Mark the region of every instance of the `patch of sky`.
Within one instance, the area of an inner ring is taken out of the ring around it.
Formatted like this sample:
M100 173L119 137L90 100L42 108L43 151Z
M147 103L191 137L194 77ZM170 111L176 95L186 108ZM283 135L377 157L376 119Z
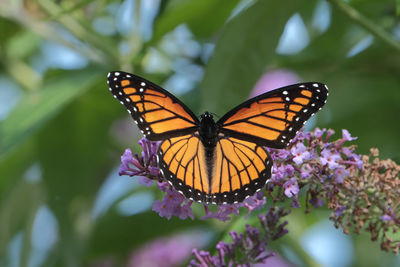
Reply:
M203 77L204 73L204 69L200 66L191 62L191 61L185 58L178 58L173 62L172 67L175 72L163 85L174 93L178 94L182 94L187 92L194 88L195 84L201 81Z
M400 40L400 22L394 27L393 31L393 35L396 40Z
M329 27L331 22L331 7L329 3L325 0L319 0L314 11L312 19L312 26L315 28L321 33L325 32Z
M95 18L92 24L92 26L96 32L97 32L103 35L108 36L114 35L116 32L114 21L111 17L105 16L101 17Z
M306 48L310 41L308 32L306 27L300 14L296 13L288 20L284 28L284 30L280 38L278 45L276 49L276 53L283 55L291 55L296 54Z
M41 46L41 51L38 55L33 58L32 63L35 69L40 73L44 73L47 69L51 68L66 69L64 70L82 69L88 65L88 59L81 54L75 50L60 44L55 43L50 41L45 41Z
M182 24L175 28L172 32L166 35L162 40L160 46L161 49L171 56L177 56L196 57L200 55L201 51L201 47L199 43L193 40L193 35L187 26Z
M2 262L2 260L0 260L0 266L3 266L2 263L5 266L12 267L17 267L21 266L20 263L21 254L24 235L22 231L20 231L12 238L8 246L6 256L5 262Z
M371 35L369 35L365 37L353 46L348 52L346 56L347 57L349 58L354 56L362 52L372 45L374 40L374 36L370 34Z
M40 164L37 162L33 164L32 164L25 172L23 177L26 182L31 184L35 184L40 182L42 176L42 172Z
M326 267L344 267L351 266L353 259L353 245L350 238L340 231L332 226L332 222L325 220L317 224L308 228L301 238L300 242L309 255L311 255L317 262Z
M138 192L129 196L122 200L117 204L116 209L119 214L123 216L130 216L144 212L151 209L154 199L154 197L152 193L148 192Z
M238 4L233 10L229 18L228 17L228 21L230 20L246 9L248 8L255 3L255 0L241 0Z
M157 49L153 48L149 48L148 51L143 60L144 65L143 67L146 73L166 73L170 71L171 69L171 62L167 56Z
M10 112L15 108L19 101L22 95L22 91L18 85L6 76L0 76L0 121L6 119Z
M205 43L202 47L202 49L200 57L203 63L207 63L208 61L211 57L213 53L215 48L215 44L213 43Z
M31 249L28 261L28 266L30 267L43 266L48 254L57 242L59 237L59 228L57 220L52 211L46 206L41 206L38 210L35 217L32 229L31 238Z
M98 191L92 212L92 218L96 219L107 212L110 207L118 200L131 191L139 186L138 182L134 177L120 176L118 174L118 168L112 170Z
M134 31L140 33L144 41L151 39L154 20L159 10L160 0L150 0L142 1L138 2L137 0L125 0L120 6L116 14L116 21L117 29L121 34L126 35L130 34ZM138 12L135 8L139 8Z

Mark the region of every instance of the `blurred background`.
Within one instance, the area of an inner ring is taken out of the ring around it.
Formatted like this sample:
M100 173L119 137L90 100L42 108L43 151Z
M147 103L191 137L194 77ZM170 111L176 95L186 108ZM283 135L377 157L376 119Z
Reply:
M366 154L372 146L379 148L382 158L391 158L400 163L400 2L391 0L309 0L305 1L195 0L1 0L0 5L0 266L183 266L187 264L193 247L209 249L238 225L251 221L240 216L233 222L222 223L214 221L166 219L151 211L153 201L162 197L156 186L146 188L138 184L135 178L117 176L120 158L126 147L139 152L137 142L141 137L125 110L109 93L106 78L108 71L121 70L137 74L162 86L179 97L198 115L207 110L222 116L231 108L248 98L257 83L257 90L303 81L318 81L329 85L330 94L327 105L306 127L332 127L341 138L341 129L348 129L353 136L357 136L358 153ZM328 220L330 211L322 207L307 215L301 207L288 216L290 233L270 246L279 253L281 260L265 266L286 266L290 263L299 266L400 266L400 257L380 251L379 244L372 242L367 234L346 236ZM196 218L202 217L201 205Z

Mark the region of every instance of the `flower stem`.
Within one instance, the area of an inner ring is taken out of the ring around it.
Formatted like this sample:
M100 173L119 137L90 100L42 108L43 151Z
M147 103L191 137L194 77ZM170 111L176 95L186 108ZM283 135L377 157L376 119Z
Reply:
M341 0L327 0L352 20L370 32L375 36L380 39L388 45L400 52L400 43L381 27L374 22L370 20L355 9L345 2Z

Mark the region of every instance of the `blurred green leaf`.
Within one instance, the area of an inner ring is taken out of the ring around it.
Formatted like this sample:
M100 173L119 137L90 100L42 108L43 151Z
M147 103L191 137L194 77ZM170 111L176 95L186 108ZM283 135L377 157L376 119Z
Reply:
M116 214L115 211L111 211L104 217L99 219L90 241L89 259L98 258L102 255L106 255L116 257L120 259L125 259L133 249L137 248L146 243L158 237L171 235L171 233L183 231L197 227L207 227L207 222L199 220L192 221L191 219L185 220L181 220L175 217L170 220L159 217L159 215L152 211L147 212L132 216L127 217ZM151 225L150 228L145 226Z
M6 48L7 52L6 51L7 56L14 59L19 58L23 58L27 56L32 54L36 49L38 49L40 39L35 35L31 32L23 31L21 32L20 32L15 36L11 39L9 41Z
M92 71L81 71L77 72L71 72L50 81L43 86L43 89L29 93L23 96L18 105L10 114L7 119L0 123L0 157L2 157L21 142L41 127L68 103L87 89L92 84L94 80L98 78L97 74Z
M397 16L400 16L400 0L396 0L396 12Z
M86 93L82 95L69 105L39 132L37 140L38 144L38 157L43 170L43 184L48 194L48 204L58 219L60 226L60 237L63 241L58 248L57 262L70 262L70 266L76 266L82 259L87 244L87 240L90 235L94 222L91 216L91 211L97 191L108 173L114 166L114 161L107 152L110 146L111 138L109 134L110 125L123 110L120 104L111 96L106 83L106 75L102 76L92 75L93 79L98 78Z
M248 97L249 92L272 59L280 37L287 21L300 5L301 1L294 1L285 0L283 1L258 1L246 10L242 12L226 24L212 56L206 68L205 76L201 85L202 93L203 106L212 111L222 114L232 108L233 103L239 103Z
M21 179L9 193L5 195L0 206L0 248L0 258L4 258L3 254L6 250L8 243L17 232L24 229L29 231L24 233L29 236L30 232L29 232L35 216L37 209L44 200L45 196L44 196L42 188L40 184L29 184Z
M157 20L155 26L153 37L150 43L154 43L177 26L183 23L187 24L195 35L202 37L206 37L218 30L225 22L239 1L237 0L224 1L223 5L220 1L208 0L197 1L185 0L176 0L172 1L169 1L161 16Z

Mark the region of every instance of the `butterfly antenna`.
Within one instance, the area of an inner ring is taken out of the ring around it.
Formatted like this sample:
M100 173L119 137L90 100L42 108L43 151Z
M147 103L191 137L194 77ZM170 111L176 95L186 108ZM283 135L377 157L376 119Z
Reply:
M217 117L215 118L220 119L220 116L216 114L211 112L211 115L212 113L213 117Z

